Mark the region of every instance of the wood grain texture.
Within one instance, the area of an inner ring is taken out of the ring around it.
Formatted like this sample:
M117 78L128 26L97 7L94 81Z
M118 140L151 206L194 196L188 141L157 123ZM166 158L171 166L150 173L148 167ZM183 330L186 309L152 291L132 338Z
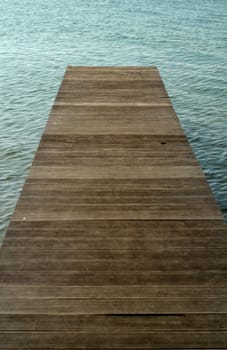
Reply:
M41 349L45 350L88 349L208 349L227 349L227 229L200 167L184 134L157 69L148 67L69 67L66 71L29 173L6 235L0 254L0 349Z

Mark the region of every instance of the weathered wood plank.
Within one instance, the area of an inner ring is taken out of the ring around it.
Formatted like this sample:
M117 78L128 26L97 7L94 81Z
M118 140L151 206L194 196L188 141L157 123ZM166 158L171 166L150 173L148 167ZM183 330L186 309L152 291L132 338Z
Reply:
M16 208L0 253L0 349L49 349L153 349L226 349L227 343L227 228L203 174L181 127L157 69L149 67L68 67L54 104L31 169Z
M187 204L181 205L172 204L168 203L165 207L165 211L162 211L164 206L160 203L155 205L132 205L128 204L122 205L95 205L87 204L61 206L61 204L55 202L48 208L44 206L41 208L40 206L33 202L32 206L27 206L22 203L17 206L17 210L14 214L12 220L31 220L35 221L50 220L70 220L77 219L92 220L96 219L103 220L117 220L121 219L130 220L139 219L144 220L148 219L161 220L167 220L171 219L175 220L186 219L202 219L206 220L213 219L222 219L222 214L218 211L215 203L207 203L202 205L199 203L195 203L189 209Z
M180 285L191 285L192 289L194 285L211 283L209 284L226 284L227 278L227 274L226 270L222 271L218 270L197 270L167 271L153 271L143 272L139 271L118 273L103 272L86 272L86 266L84 271L80 272L56 271L52 271L48 274L44 271L35 271L27 272L13 271L1 272L0 277L0 283L12 284L19 285L23 284L32 285L60 285L73 286L77 285L90 286L104 285L113 286L121 286L130 285L128 286L140 285L142 289L145 286L151 286L154 284L167 285L165 284Z
M212 238L216 239L223 238L227 239L227 235L226 224L221 220L211 220L203 220L132 220L93 220L89 221L85 220L78 220L64 221L58 220L54 222L49 220L37 222L31 221L11 221L7 234L5 238L6 240L9 236L16 238L23 237L38 238L39 236L43 238L56 238L60 239L80 237L88 238L95 237L105 238L124 239L126 238L157 239L186 238L199 237L204 240L204 246L206 242L205 238Z
M135 166L133 173L132 172L132 168L130 166L118 165L119 166L110 165L109 167L101 166L99 167L86 165L76 166L61 167L55 166L35 166L35 165L31 168L30 175L31 178L76 178L99 178L103 179L108 178L127 178L125 179L142 178L148 179L159 178L203 178L203 174L200 168L196 166L177 166L171 165L167 166L163 164L162 166Z
M153 239L144 237L140 238L126 237L128 238L106 238L106 234L101 237L94 237L95 235L85 237L81 237L81 233L77 236L72 233L71 238L67 237L59 238L60 237L51 238L45 234L45 236L36 232L36 236L30 236L29 231L27 234L28 238L26 238L26 234L17 233L17 237L13 239L11 231L4 241L4 248L16 249L17 250L22 249L55 250L59 249L70 250L87 250L92 249L96 250L100 249L111 250L126 250L130 249L135 250L166 250L170 251L199 249L203 248L210 249L218 249L222 250L223 248L227 249L227 237L220 237L218 241L214 236L212 231L212 237L196 237L198 236L191 237L189 236L177 237L173 233L173 237L167 239L163 238L155 238ZM64 236L64 231L62 231L60 236Z
M89 349L94 347L101 348L105 347L109 348L111 343L111 348L141 348L139 349L165 348L174 349L183 347L189 349L199 347L200 349L211 348L225 348L227 341L227 331L214 331L210 332L204 331L185 332L183 331L179 332L175 331L167 332L160 332L156 331L152 332L106 332L49 332L40 332L36 331L32 332L1 332L0 334L0 349L16 347L22 348L33 349L45 348L46 349L53 348L57 349L64 348L72 349L85 348Z
M120 166L124 165L129 166L142 166L140 165L149 166L158 166L162 165L164 160L166 165L186 166L197 165L195 158L191 154L185 153L181 153L175 156L169 155L166 161L166 155L161 153L144 157L126 156L115 157L113 156L107 159L103 157L92 156L84 157L78 157L76 153L66 151L60 153L56 151L48 152L49 151L44 152L40 151L36 156L33 164L36 166L77 166L86 165L98 167L114 165L116 166Z
M90 249L94 250L103 249L113 250L118 249L122 250L127 249L138 250L142 249L175 251L177 249L189 250L202 249L222 249L226 247L227 240L226 227L222 221L209 220L209 225L207 225L207 220L191 221L140 221L126 221L104 221L61 221L47 221L35 222L24 221L20 222L16 221L12 221L3 244L3 248L16 249L37 249L48 250L62 249L67 250Z
M131 315L92 315L52 314L0 314L0 330L11 331L35 331L90 331L94 330L103 332L104 331L151 331L162 330L169 331L176 330L181 331L206 330L216 331L227 330L227 313L207 314L197 314L179 314L159 315L161 314Z
M166 156L174 156L180 152L187 153L192 152L186 140L185 136L159 135L107 135L66 135L44 134L40 146L39 144L38 153L40 150L49 151L58 151L63 152L68 151L72 151L79 156L116 156L135 156L139 157L154 156L161 153L162 155L166 154Z
M161 299L157 298L141 299L113 299L103 300L97 299L93 300L89 299L50 299L4 300L0 300L0 314L68 314L81 315L100 314L104 315L109 314L122 315L139 314L137 315L152 314L165 314L206 313L208 308L210 313L227 313L227 297L224 299L220 298L207 299L203 298L191 299L193 298L185 299L169 298Z
M3 248L0 260L0 271L46 271L50 273L53 271L70 271L79 272L84 270L98 272L98 271L119 273L137 271L145 272L150 271L176 271L180 270L190 271L196 269L201 271L212 270L227 271L227 263L226 259L227 249L209 250L205 247L204 249L167 251L163 249L159 251L153 250L102 250L102 244L98 250L43 250L29 250L21 249L15 250Z
M202 297L206 300L215 298L226 299L227 293L227 284L214 286L210 284L204 285L194 285L192 289L190 286L163 285L163 286L158 285L140 287L135 285L133 288L130 286L96 286L96 288L89 286L57 286L38 286L10 285L0 284L0 300L10 300L55 299L97 299L101 300L116 299L143 299L153 299L157 298L160 300L168 298L168 299L175 298L188 299L192 298L194 301Z

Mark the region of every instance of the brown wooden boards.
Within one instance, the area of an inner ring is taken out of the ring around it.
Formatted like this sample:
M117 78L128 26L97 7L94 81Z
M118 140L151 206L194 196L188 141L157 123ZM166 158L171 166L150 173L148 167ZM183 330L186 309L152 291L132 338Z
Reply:
M52 110L33 163L14 213L0 253L0 349L154 349L227 349L227 229L204 176L179 123L157 69L137 67L68 67Z

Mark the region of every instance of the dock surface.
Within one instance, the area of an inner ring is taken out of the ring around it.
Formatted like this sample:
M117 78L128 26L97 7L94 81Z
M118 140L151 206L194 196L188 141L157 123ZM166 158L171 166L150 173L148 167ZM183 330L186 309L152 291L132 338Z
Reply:
M227 229L220 211L216 204L205 178L180 125L157 69L136 67L68 67L51 112L34 160L4 240L0 255L0 349L57 349L61 350L72 349L227 349Z

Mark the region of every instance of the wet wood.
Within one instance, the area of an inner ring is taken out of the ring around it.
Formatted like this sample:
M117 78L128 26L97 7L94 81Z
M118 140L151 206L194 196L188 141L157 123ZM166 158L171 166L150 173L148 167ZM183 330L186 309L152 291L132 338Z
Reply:
M68 67L51 112L33 163L14 213L0 253L0 349L131 349L227 349L227 228L204 176L180 125L157 69L148 67Z

